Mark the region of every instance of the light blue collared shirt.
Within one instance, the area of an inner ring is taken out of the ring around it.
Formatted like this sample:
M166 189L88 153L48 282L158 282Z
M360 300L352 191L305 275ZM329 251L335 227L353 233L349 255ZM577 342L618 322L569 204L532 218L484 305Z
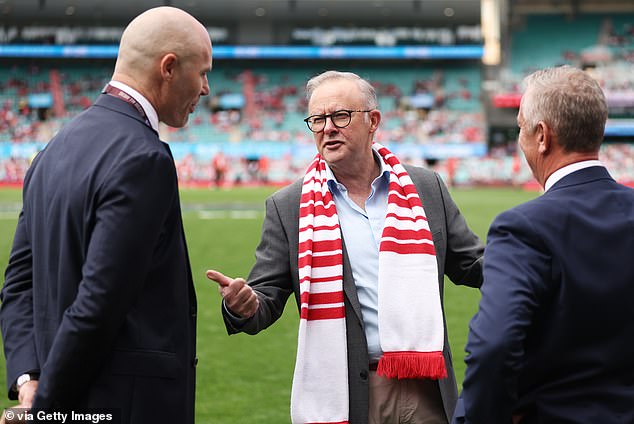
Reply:
M365 211L358 206L349 196L346 187L337 181L330 168L326 165L327 182L335 203L342 235L348 255L362 313L369 354L370 362L377 362L382 354L379 338L378 319L378 280L379 248L385 220L389 187L389 170L381 159L381 173L371 184L371 193L365 203Z

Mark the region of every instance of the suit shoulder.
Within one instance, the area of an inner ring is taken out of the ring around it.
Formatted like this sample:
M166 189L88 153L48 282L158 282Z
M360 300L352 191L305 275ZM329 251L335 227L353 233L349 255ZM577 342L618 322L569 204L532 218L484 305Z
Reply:
M62 132L65 132L67 136L76 136L85 138L85 134L92 134L95 139L99 139L101 144L110 140L118 144L127 140L134 142L139 139L158 143L150 143L149 148L155 147L160 148L161 146L157 133L144 123L127 115L111 109L102 107L98 105L92 105L76 117L63 128Z
M430 169L422 167L409 165L404 165L405 168L413 182L419 189L423 187L427 189L442 189L443 183L441 177L434 171Z
M620 192L631 200L634 199L634 186L627 186L627 185L616 182L615 181L616 189L616 190Z
M543 195L503 211L498 214L494 219L491 225L499 225L503 223L513 223L518 224L525 223L528 225L532 226L531 222L537 221L539 217L552 216L544 211L552 206L550 206L544 202Z
M447 196L446 189L439 175L435 171L421 167L408 165L404 165L405 168L418 191L423 197L430 197L430 196L439 200Z
M412 179L416 178L425 179L432 179L434 180L438 177L435 171L423 167L404 164L404 167Z
M295 203L298 205L301 197L301 192L303 183L303 179L298 179L293 183L282 188L271 195L268 199L275 201L278 204L287 204L289 205Z

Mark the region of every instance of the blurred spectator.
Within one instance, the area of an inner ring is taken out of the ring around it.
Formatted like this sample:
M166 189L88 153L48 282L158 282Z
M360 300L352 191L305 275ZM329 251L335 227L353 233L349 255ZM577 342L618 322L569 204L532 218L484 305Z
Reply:
M212 166L215 186L220 187L224 185L227 171L228 169L228 163L227 159L222 151L220 151L213 157L212 162Z

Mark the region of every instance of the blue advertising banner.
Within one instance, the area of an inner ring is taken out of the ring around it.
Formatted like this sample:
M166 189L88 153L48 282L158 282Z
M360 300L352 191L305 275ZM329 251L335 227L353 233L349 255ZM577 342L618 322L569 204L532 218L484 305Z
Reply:
M213 47L213 59L455 59L459 60L470 59L481 59L483 52L483 47L478 45L427 46L400 46L390 47L368 46L335 46L327 47L305 46L230 46L221 45ZM52 45L6 44L0 46L0 57L74 58L115 58L118 51L118 45Z

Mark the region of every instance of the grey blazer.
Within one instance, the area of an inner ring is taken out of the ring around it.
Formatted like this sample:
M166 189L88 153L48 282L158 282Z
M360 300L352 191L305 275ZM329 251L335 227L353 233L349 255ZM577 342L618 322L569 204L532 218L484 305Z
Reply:
M298 244L299 209L302 181L298 181L277 192L267 199L261 240L256 250L256 262L249 275L248 282L255 290L260 300L260 306L255 316L247 320L235 320L222 308L228 334L240 332L255 334L271 325L280 317L289 296L294 293L299 309ZM456 284L478 287L482 284L482 265L483 245L477 236L470 230L439 176L432 171L417 167L405 166L421 198L430 227L437 255L441 301L445 274ZM345 296L349 378L350 424L364 424L368 422L368 384L369 362L361 310L344 241L343 252L344 288ZM444 354L447 366L448 378L439 381L439 387L448 421L451 420L457 399L457 388L445 326Z

